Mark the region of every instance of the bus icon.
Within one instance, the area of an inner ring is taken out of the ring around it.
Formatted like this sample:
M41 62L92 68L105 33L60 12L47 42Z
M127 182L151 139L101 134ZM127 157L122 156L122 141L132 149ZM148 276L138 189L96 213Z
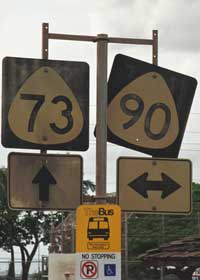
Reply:
M110 232L108 218L106 217L90 217L88 221L87 236L87 237L89 240L93 240L93 238L103 238L104 240L108 240L110 236Z

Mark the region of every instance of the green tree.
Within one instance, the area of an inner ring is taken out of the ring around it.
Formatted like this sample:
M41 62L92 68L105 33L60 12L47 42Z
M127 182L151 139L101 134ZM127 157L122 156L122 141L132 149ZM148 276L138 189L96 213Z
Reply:
M11 262L8 274L8 276L14 279L15 275L14 270L14 246L18 247L21 253L22 269L22 279L27 280L31 263L35 254L40 243L47 244L49 243L50 231L52 224L56 224L60 222L63 214L59 212L55 212L50 214L46 212L30 211L14 211L10 209L7 205L7 198L6 194L7 178L6 169L0 169L0 229L1 233L0 238L0 247L7 251L11 253ZM26 249L28 245L32 245L30 250Z
M16 220L18 214L15 212L10 210L7 206L7 197L6 193L7 177L7 172L5 168L1 168L0 171L0 228L1 232L0 239L0 247L9 252L10 252L11 256L11 261L9 266L8 277L13 278L15 277L14 256L14 249L12 245L12 241L7 237L12 235L12 230L14 225L14 221Z
M200 233L200 225L198 219L200 211L200 184L193 183L192 189L193 203L193 210L191 214L187 215L155 215L136 214L132 215L128 222L128 238L129 256L131 260L136 263L137 258L139 255L144 253L148 250L153 249L164 243L180 239ZM131 267L133 273L138 269L138 265ZM142 267L143 271L149 269L144 267L139 262L139 266ZM134 275L134 279L140 279L142 278L137 278L135 274ZM149 276L149 271L147 273ZM156 279L155 277L152 279Z
M31 263L34 257L40 243L42 243L45 245L49 244L51 227L55 226L61 222L68 214L67 212L54 212L49 215L49 212L37 211L20 211L12 210L8 207L7 198L7 171L5 168L1 168L0 171L0 229L1 233L0 238L0 247L2 248L11 254L11 260L9 269L8 274L8 278L15 279L14 258L14 246L18 247L21 253L22 269L22 279L27 280L30 268ZM89 191L94 192L95 190L95 185L89 180L85 180L83 183L83 194L88 194ZM28 245L32 245L30 250L26 249Z
M83 182L83 186L82 191L83 189L82 193L83 192L82 194L84 195L88 195L89 191L90 192L94 193L96 189L96 187L94 183L90 180L84 180Z
M154 214L150 215L140 214L136 214L132 215L128 222L129 227L129 246L130 254L134 257L145 252L147 250L154 248L164 242L169 242L174 240L183 238L199 232L197 217L197 213L200 212L200 206L199 202L200 194L200 184L193 183L193 188L192 186L193 194L193 210L191 214L187 215L160 215Z

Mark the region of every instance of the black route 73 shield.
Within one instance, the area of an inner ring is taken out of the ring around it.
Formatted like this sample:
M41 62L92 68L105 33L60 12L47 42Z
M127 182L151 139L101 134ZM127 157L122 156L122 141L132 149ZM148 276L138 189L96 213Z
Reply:
M158 157L177 157L178 155L185 129L197 83L194 78L160 67L120 54L115 57L108 84L108 141L132 149Z
M34 149L46 149L83 151L88 149L89 141L89 67L87 63L83 62L58 61L52 60L34 59L7 57L3 61L3 70L2 115L2 144L6 147Z

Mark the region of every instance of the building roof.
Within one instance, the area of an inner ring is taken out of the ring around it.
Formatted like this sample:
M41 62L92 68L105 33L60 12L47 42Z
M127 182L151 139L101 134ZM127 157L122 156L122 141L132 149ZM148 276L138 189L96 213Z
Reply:
M173 241L172 242L163 244L157 248L150 250L146 251L145 254L140 255L138 259L142 260L150 265L156 265L160 266L161 265L168 266L172 265L173 266L179 265L186 266L195 266L200 265L200 236L190 236L190 237L179 240Z

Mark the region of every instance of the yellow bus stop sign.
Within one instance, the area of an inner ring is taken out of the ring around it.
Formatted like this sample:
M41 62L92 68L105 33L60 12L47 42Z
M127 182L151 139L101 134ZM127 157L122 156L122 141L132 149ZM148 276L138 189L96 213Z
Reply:
M76 220L76 252L121 252L121 208L117 205L82 205L77 209Z

